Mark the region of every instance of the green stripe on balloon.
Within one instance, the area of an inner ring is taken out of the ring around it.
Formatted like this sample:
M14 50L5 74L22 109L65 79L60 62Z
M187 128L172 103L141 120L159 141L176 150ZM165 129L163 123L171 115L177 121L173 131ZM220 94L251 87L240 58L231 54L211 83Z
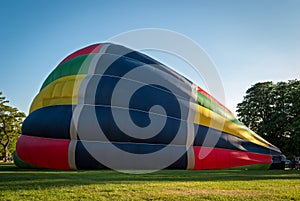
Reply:
M241 166L229 168L227 169L234 170L268 170L270 168L271 164L257 164L253 165Z
M240 125L241 123L230 113L227 110L217 103L210 98L198 91L197 102L200 105L218 114L227 119L228 119L233 122Z
M66 62L56 67L46 79L43 84L40 90L40 91L52 82L62 77L67 76L81 74L87 74L91 60L92 60L95 54L88 54L90 55L85 55L77 57Z
M30 164L25 162L26 161L21 160L17 155L16 150L13 154L14 163L17 167L21 168L30 169L41 169L41 168Z
M226 119L227 119L239 126L239 127L255 136L257 138L262 139L261 137L256 134L241 122L234 116L223 107L213 100L202 93L198 91L197 102L200 105L218 114Z

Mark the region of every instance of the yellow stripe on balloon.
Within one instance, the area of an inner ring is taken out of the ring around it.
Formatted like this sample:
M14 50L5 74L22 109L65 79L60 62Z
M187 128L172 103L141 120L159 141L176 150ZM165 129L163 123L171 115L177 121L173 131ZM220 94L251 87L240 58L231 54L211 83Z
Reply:
M66 105L77 104L78 102L78 91L81 84L86 75L70 75L72 76L67 76L57 79L47 86L40 91L33 101L30 108L30 113L31 113L36 110L43 107L57 105Z
M259 137L253 132L248 129L243 128L243 126L237 124L227 119L226 119L218 114L202 106L198 105L196 107L196 111L194 121L194 123L199 124L219 130L236 136L247 140L251 142L265 147L269 147L267 142Z

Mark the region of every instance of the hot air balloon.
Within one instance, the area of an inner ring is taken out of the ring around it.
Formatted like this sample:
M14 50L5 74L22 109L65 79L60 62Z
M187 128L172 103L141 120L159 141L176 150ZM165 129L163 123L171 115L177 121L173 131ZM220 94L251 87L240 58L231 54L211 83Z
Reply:
M18 139L15 157L15 163L20 167L28 167L45 168L66 170L71 169L102 169L107 168L125 170L180 169L216 169L239 168L269 169L279 167L282 162L282 154L279 149L256 134L236 119L228 109L212 96L183 76L165 65L146 55L123 46L109 43L90 45L69 55L51 72L42 85L41 89L32 102L29 115L24 121L22 127L22 136Z

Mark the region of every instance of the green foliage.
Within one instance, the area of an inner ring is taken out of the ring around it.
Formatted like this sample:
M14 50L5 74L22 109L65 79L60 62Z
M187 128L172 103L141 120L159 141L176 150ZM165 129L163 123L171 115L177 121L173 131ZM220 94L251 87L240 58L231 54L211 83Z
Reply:
M257 83L247 90L243 101L237 105L237 111L239 120L242 122L255 132L270 142L278 147L289 157L300 155L300 85L300 81L296 80L291 80L287 82L277 82L279 83L267 82Z
M289 171L278 170L270 171L263 170L255 171L225 170L203 171L173 170L163 170L149 174L142 174L138 175L128 174L124 174L110 170L76 171L33 170L29 170L19 169L14 166L0 165L0 200L60 200L152 200L196 200L242 200L300 200L300 175L297 170Z
M21 133L21 126L24 116L25 118L25 113L19 112L17 108L14 108L6 104L9 102L6 98L2 96L2 92L0 90L0 157L5 159L3 161L7 161L8 157L12 154L15 149L15 145L18 137Z

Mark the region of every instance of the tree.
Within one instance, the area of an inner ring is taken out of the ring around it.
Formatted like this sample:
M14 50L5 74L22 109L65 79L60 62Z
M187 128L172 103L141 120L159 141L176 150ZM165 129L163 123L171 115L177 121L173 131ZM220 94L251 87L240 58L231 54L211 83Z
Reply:
M0 90L0 143L1 147L0 151L4 157L4 161L5 163L8 159L9 155L12 154L12 149L11 151L12 144L15 144L18 137L21 133L21 126L23 119L25 116L24 112L19 112L18 109L7 105L8 101L9 102L6 98L2 96L2 92Z
M300 92L300 81L296 80L291 80L287 82L277 82L279 83L268 82L256 83L247 90L243 101L237 105L237 111L239 120L242 122L255 132L270 142L278 147L289 157L295 155L300 156L300 98L299 100Z

